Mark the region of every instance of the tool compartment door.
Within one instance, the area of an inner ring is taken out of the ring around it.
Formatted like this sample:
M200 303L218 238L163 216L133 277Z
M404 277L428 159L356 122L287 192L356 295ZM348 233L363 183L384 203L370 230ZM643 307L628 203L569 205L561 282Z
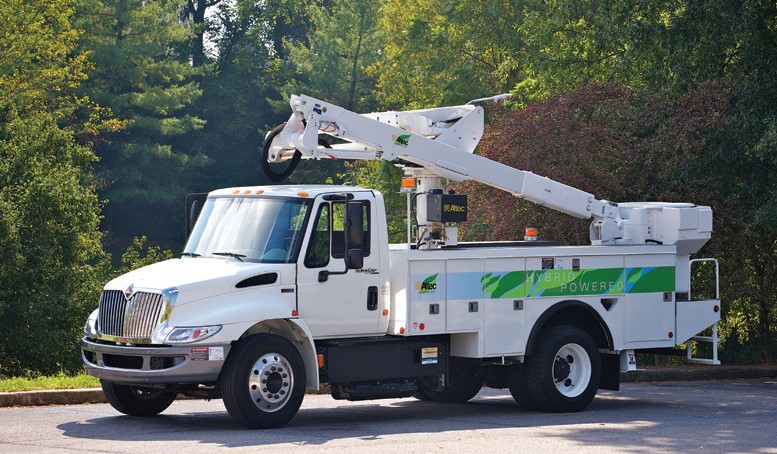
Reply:
M409 264L409 306L408 329L411 334L435 334L444 333L446 329L446 313L447 309L446 298L446 275L445 260L438 259L434 260L411 260Z
M625 317L625 343L642 342L648 342L652 345L660 346L665 343L668 347L674 344L675 318L675 264L676 260L673 254L664 255L625 255L624 284L624 290L626 300ZM658 340L661 344L656 344Z
M481 285L485 309L484 314L485 356L508 354L517 354L525 351L526 337L524 326L524 313L523 306L515 302L523 299L526 292L526 281L525 258L495 258L485 260L485 267Z
M480 330L483 324L483 315L485 311L485 306L482 291L482 282L484 266L484 260L480 258L474 259L453 259L447 260L447 332L468 332Z

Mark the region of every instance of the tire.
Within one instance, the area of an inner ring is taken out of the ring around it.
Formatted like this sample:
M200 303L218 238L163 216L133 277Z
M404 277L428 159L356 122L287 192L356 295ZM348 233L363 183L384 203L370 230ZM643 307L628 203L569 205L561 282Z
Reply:
M446 385L442 390L438 389L438 376L422 377L417 378L417 384L418 388L414 397L423 401L429 401L453 403L459 403L468 401L478 394L483 385L484 379L479 366L467 364L463 362L451 360L449 367L449 372Z
M261 334L249 337L237 343L227 358L221 382L224 405L232 418L245 427L253 429L277 428L283 426L295 416L303 400L306 381L304 363L297 349L288 340L275 335Z
M176 398L177 393L160 389L122 385L104 381L101 381L101 386L108 402L109 402L114 409L124 414L132 416L152 416L160 413L169 407Z
M553 412L577 412L587 407L595 396L599 386L601 374L601 362L597 346L591 335L577 326L560 325L550 327L542 332L537 342L534 354L526 358L526 385L530 396L540 409Z
M525 410L538 410L539 407L529 391L526 368L525 363L517 365L511 375L509 389L512 396L518 405Z

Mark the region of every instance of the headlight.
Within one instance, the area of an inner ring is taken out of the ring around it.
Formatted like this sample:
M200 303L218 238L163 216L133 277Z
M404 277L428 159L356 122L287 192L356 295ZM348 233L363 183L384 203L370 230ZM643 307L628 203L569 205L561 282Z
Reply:
M88 338L96 338L97 334L96 323L98 315L98 309L95 309L89 316L86 321L83 332L84 336Z
M216 325L214 326L188 327L183 327L173 328L168 335L165 343L175 344L180 343L188 343L203 340L214 335L221 330L221 325Z

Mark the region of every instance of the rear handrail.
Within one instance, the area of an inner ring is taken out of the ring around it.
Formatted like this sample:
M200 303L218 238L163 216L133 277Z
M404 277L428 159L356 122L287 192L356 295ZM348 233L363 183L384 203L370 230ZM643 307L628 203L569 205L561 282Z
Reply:
M689 268L689 285L688 300L692 302L692 296L691 292L692 288L692 269L694 263L711 262L715 263L715 299L718 300L720 299L719 281L719 264L717 259L713 258L700 258L690 260Z

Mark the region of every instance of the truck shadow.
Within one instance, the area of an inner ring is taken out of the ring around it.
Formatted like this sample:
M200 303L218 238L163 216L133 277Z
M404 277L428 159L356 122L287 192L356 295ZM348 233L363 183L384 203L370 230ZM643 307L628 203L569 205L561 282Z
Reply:
M99 441L156 442L192 442L219 447L271 446L290 443L299 446L318 446L334 440L351 439L385 446L394 435L478 431L484 434L497 429L507 429L517 436L537 437L536 428L544 428L542 438L557 438L571 440L589 447L598 446L611 451L652 452L656 450L678 452L699 449L700 445L726 450L725 443L747 436L747 430L732 424L727 415L740 410L715 410L715 406L681 400L673 401L671 396L658 394L637 399L616 393L601 392L585 412L561 414L531 412L521 409L505 391L484 389L475 399L465 404L440 404L409 399L352 403L331 400L332 406L303 405L296 417L281 429L252 431L245 429L233 422L219 402L209 403L205 411L175 413L177 402L164 414L153 417L102 416L79 422L64 423L58 426L64 436L98 441L93 447L99 450ZM679 427L691 425L695 431L690 437ZM311 396L318 400L324 396ZM774 415L773 409L766 412Z

